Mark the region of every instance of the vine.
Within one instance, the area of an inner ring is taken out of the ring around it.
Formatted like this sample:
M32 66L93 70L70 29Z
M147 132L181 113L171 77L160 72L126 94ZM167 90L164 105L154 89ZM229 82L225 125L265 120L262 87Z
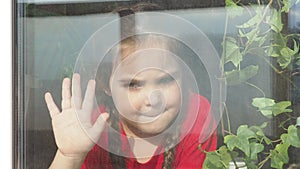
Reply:
M265 5L259 0L256 5L251 5L245 6L240 1L226 0L226 5L227 13L225 21L225 31L222 44L223 50L221 57L220 66L222 78L226 79L227 85L235 85L246 84L258 90L264 96L253 98L251 106L255 107L257 111L267 118L271 119L280 115L287 114L286 118L278 127L283 128L284 132L277 138L273 140L265 135L264 130L269 124L265 122L256 126L240 125L237 130L236 134L232 133L230 126L230 120L228 119L228 129L226 130L222 121L222 133L224 137L224 144L215 151L211 152L206 152L206 157L203 168L206 169L218 169L229 168L230 163L237 168L246 167L250 169L259 169L263 167L281 169L284 165L289 163L289 155L288 151L290 147L300 148L300 117L294 117L290 114L294 111L289 107L292 107L292 101L277 101L271 98L267 98L261 88L247 81L258 74L259 69L259 65L250 65L244 66L244 58L254 56L260 58L269 65L272 70L279 76L283 77L296 91L300 92L299 87L292 80L290 74L294 75L299 72L293 72L293 65L300 65L300 53L299 49L300 35L284 33L283 29L282 16L289 11L292 6L299 2L299 0L278 0L275 2L271 0ZM252 17L242 24L236 26L238 33L235 37L227 35L227 29L229 20L242 15L246 10ZM226 118L230 112L227 108L226 103L222 103L225 107ZM229 65L230 70L225 69L225 65ZM265 156L261 162L259 156ZM285 128L283 124L291 124ZM237 162L242 160L242 165Z

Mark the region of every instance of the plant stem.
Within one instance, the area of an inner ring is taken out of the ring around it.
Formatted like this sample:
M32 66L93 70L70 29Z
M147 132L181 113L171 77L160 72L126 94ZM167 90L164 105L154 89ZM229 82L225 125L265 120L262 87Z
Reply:
M223 131L226 133L227 133L231 135L236 135L226 130Z
M229 114L226 104L227 103L222 103L224 104L225 112L227 120L227 126L228 124L227 128L228 126L228 130L231 134L231 127Z
M258 164L259 166L259 168L257 169L261 169L268 160L271 159L271 154L269 154L265 159Z
M271 141L272 143L276 143L282 141L281 139L279 139Z
M264 98L265 98L265 94L262 89L261 89L253 84L252 84L248 82L244 82L247 84L252 87L256 88L258 90L262 93Z
M220 62L220 67L221 75L220 79L223 80L225 79L225 75L224 70L225 63L226 41L226 37L228 25L228 19L229 17L227 13L226 12L225 26L224 30L223 43L223 49ZM219 106L220 116L222 116L223 110L223 106L226 107L226 104L222 102L224 101L222 100L223 96L222 97L223 90L223 84L224 83L220 82L219 95ZM222 130L222 134L224 137L225 133L223 131L225 130L223 120L221 120ZM229 118L227 110L226 109L227 120L230 121ZM231 125L228 122L229 126ZM230 128L229 129L230 131Z

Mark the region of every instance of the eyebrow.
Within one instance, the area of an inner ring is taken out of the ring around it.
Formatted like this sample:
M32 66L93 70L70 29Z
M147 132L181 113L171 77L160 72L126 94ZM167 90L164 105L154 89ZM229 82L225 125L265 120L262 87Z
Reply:
M142 82L145 80L135 78L131 78L131 76L127 77L125 77L119 80L118 81L122 83L126 83L131 82L135 83L138 82Z
M176 70L176 71L170 73L166 73L160 76L158 76L158 79L162 79L170 76L175 79L176 78L180 76L180 71Z
M168 77L170 76L175 79L179 77L180 75L180 71L176 70L176 71L169 73L164 73L163 75L159 76L156 78L158 81ZM145 81L147 80L144 80L136 78L131 78L131 76L129 77L125 77L119 80L118 81L122 83L126 83L130 82L135 83L140 83Z
M129 83L127 82L134 83L140 83L145 81L143 80L142 80L131 78L126 78L128 79L125 78L120 80L119 81L119 82L124 83Z

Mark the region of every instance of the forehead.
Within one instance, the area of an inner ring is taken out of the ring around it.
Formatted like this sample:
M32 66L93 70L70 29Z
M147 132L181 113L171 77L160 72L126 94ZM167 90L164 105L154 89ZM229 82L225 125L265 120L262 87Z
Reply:
M160 70L166 72L171 72L178 71L179 69L179 60L177 56L170 52L162 49L157 49L154 48L150 49L145 49L139 50L135 52L123 59L117 62L118 63L117 68L120 72L131 74L135 74L140 72L146 69L155 69Z

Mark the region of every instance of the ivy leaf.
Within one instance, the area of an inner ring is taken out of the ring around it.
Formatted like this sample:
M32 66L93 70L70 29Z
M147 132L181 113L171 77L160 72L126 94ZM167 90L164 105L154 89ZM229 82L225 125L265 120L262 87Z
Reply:
M233 158L237 156L238 155L231 152L230 153L226 146L221 146L218 151L219 151L219 152L221 156L222 161L226 163L227 164L229 164L230 161L232 161L232 156Z
M237 16L241 16L243 12L244 9L240 6L239 6L232 0L226 0L225 2L226 4L226 8L228 13L228 17L229 15L232 19L233 18Z
M253 160L257 160L257 154L263 151L264 150L264 146L262 144L256 143L252 142L254 143L250 143L250 158Z
M252 161L248 159L245 161L246 163L247 168L252 169L259 169L257 165L258 164L256 164Z
M297 58L299 50L299 48L298 44L294 39L293 41L294 45L293 49L290 48L286 46L282 47L281 47L279 51L280 55L277 56L277 61L279 64L283 69L287 67L292 61L295 58ZM284 41L286 41L286 38L284 38Z
M239 46L237 45L237 41L233 38L230 37L226 39L225 46L225 54L226 52L225 59L225 63L232 62L235 66L236 68L239 65L243 58L242 59L242 54L241 54Z
M256 134L251 130L249 129L247 125L242 125L238 128L237 133L237 135L228 135L224 137L224 142L227 146L230 151L232 151L236 148L237 148L243 152L244 152L246 156L250 157L250 148L249 139L252 138L256 138Z
M267 55L264 49L258 46L259 47L253 47L255 48L248 49L248 53L254 54L254 55L263 57Z
M281 101L283 102L279 102L271 106L266 107L260 110L271 110L273 115L276 116L280 114L288 112L292 112L292 110L291 109L287 109L287 106L288 108L291 104L291 102L289 101Z
M234 135L226 135L224 138L224 142L227 146L230 151L234 151L232 150L236 147L235 144L231 144L235 142L236 138L236 136Z
M239 35L242 37L246 37L248 40L249 41L253 39L255 38L253 37L256 37L258 33L259 32L255 29L252 29L252 30L246 33L243 33L240 29L239 31Z
M237 132L237 136L243 138L249 139L251 138L255 138L256 136L256 134L250 129L249 129L247 125L242 125L238 128Z
M220 160L220 156L216 153L218 152L208 152L207 154L206 152L206 157L204 162L203 165L203 169L209 169L214 168L219 169L223 169L223 166Z
M277 144L275 148L275 149L270 151L271 153L272 158L271 159L271 167L279 169L282 169L283 165L287 163L288 163L289 159L288 154L288 149L290 145L286 143L280 143L282 144Z
M280 50L280 54L282 54L278 57L277 61L279 64L283 69L285 68L291 63L292 57L293 56L295 55L297 51L295 51L291 49L288 47L284 47Z
M299 2L296 0L283 0L283 6L281 10L281 12L285 12L288 13L290 8L297 3Z
M253 17L248 20L248 21L241 25L238 25L237 28L242 28L244 29L252 27L258 24L262 21L263 17L262 13L257 11L257 14Z
M237 148L243 152L244 152L246 156L250 156L250 148L248 139L247 139L244 137L240 137L232 135L229 135L224 137L224 142L227 146L230 151L232 151L236 148Z
M225 73L227 85L236 85L245 82L254 76L258 73L258 66L252 65L249 66L241 70L233 70Z
M267 48L266 51L267 55L273 57L279 57L280 55L280 45L276 44L273 44Z
M281 32L281 31L283 27L283 25L281 17L281 12L274 9L275 10L271 10L271 12L270 16L267 17L267 24L268 22L271 27L271 29L277 33Z
M289 101L283 101L276 103L275 102L273 99L265 98L254 98L252 102L252 104L253 106L258 108L261 113L265 116L270 118L270 117L279 115L280 114L288 112L292 112L292 110L291 109L287 109L291 104L291 102Z
M262 129L266 127L268 123L266 122L265 121L262 125L258 126L251 126L250 129L255 132L256 136L257 134L258 140L259 140L263 139L267 145L269 145L273 142L267 137L266 137Z
M283 5L284 5L281 10L281 12L285 12L288 13L290 8L290 4L289 0L283 0Z
M252 104L255 108L256 106L262 114L267 117L272 117L272 111L270 110L262 110L266 107L272 106L275 105L275 101L273 99L265 98L254 98L252 102Z
M218 150L211 152L206 153L206 157L203 165L203 169L209 169L213 168L220 169L228 168L229 162L232 161L232 155L235 156L233 152L233 154L229 154L231 153L227 148L226 146L221 146Z
M282 139L283 140L288 144L289 144L295 147L300 148L300 138L299 138L297 133L298 129L297 130L296 126L292 125L288 127L288 132L287 134L283 134Z
M275 103L276 102L272 99L268 98L254 98L252 104L254 106L259 108L260 109L265 107L274 105Z

